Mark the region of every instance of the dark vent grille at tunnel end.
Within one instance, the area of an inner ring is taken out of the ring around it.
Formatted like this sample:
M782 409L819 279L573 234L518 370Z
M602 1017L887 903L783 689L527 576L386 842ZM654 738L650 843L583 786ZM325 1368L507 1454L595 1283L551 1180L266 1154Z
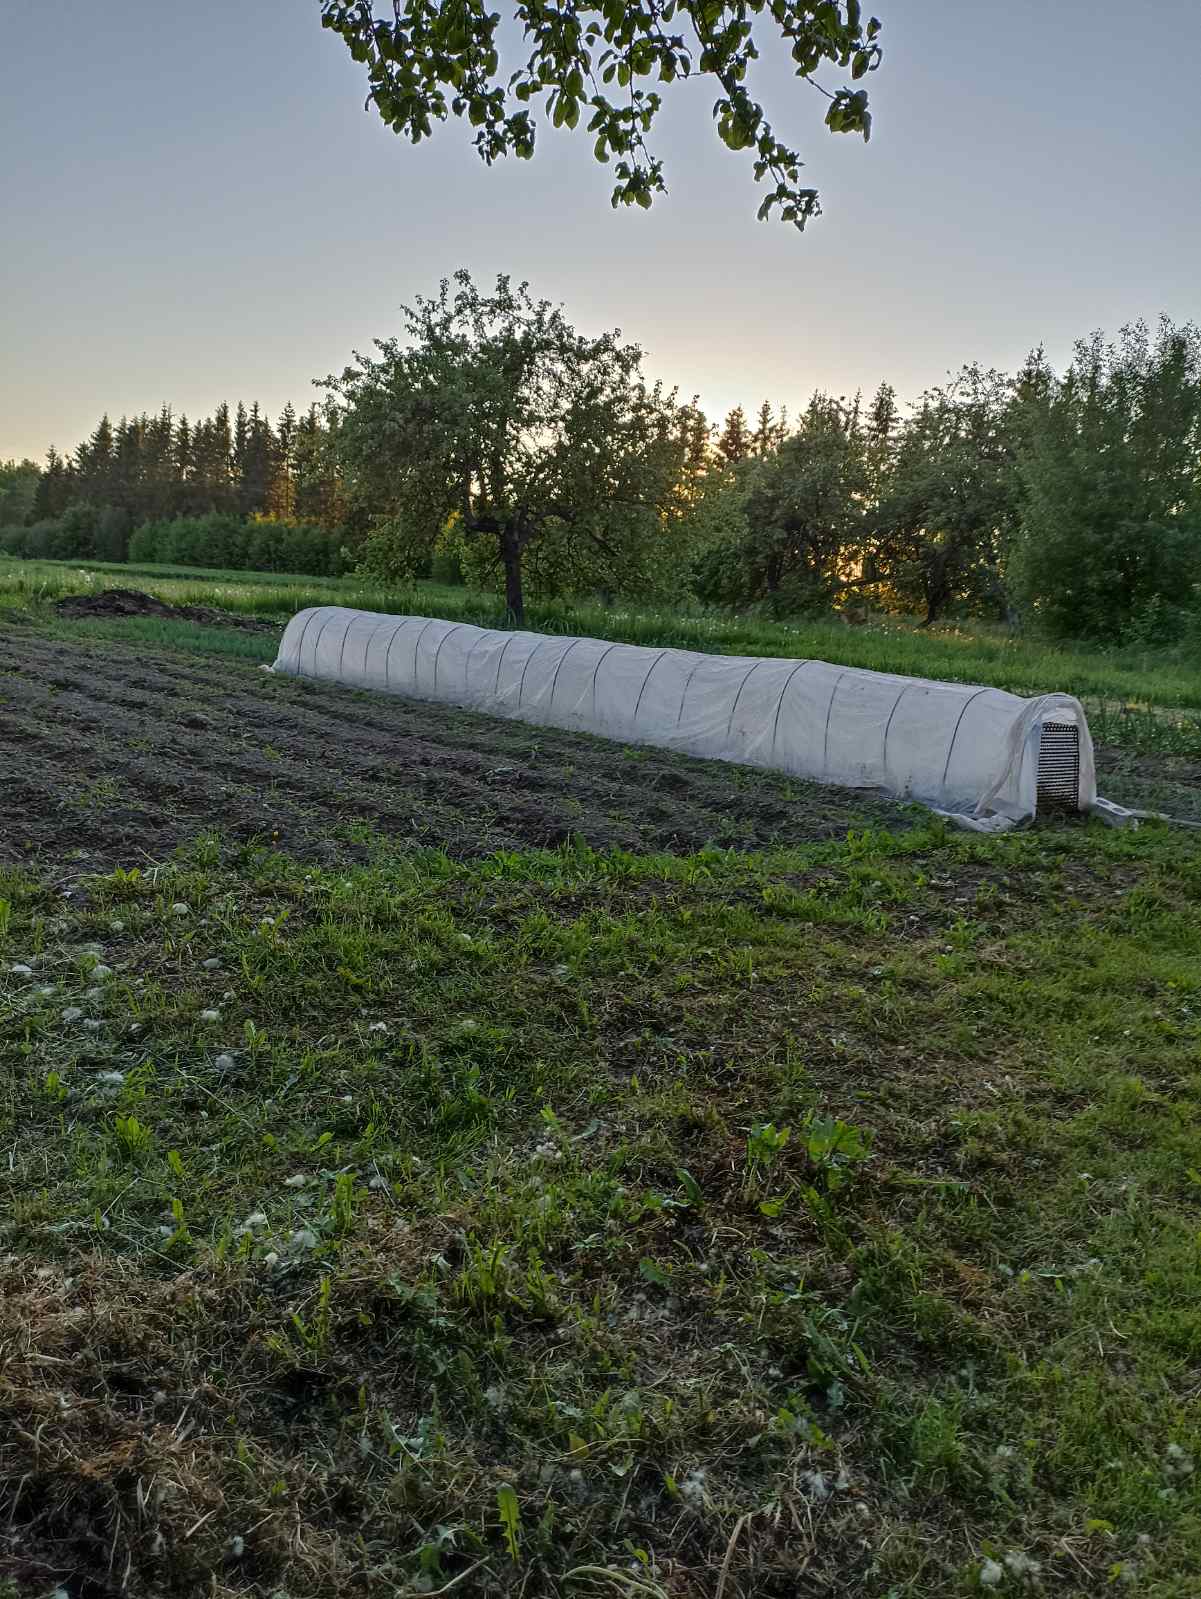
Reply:
M1077 725L1049 721L1042 723L1038 771L1038 808L1075 809L1079 806L1080 745L1079 730Z

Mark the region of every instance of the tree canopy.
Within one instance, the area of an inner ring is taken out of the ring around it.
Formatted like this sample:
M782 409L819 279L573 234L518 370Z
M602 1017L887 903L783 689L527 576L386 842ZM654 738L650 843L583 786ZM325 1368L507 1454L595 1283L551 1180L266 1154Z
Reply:
M718 94L712 109L721 141L732 150L752 152L755 181L768 184L758 212L761 220L774 215L801 228L820 211L818 192L801 183L801 157L779 134L748 86L748 75L762 48L787 50L798 76L826 98L825 127L870 137L871 115L862 79L881 63L880 21L864 14L859 1L735 0L603 0L600 4L515 0L511 17L524 42L514 71L502 67L502 17L475 0L392 0L389 16L377 16L374 0L322 0L322 25L338 34L367 73L369 99L386 125L417 143L432 134L433 124L454 115L477 129L473 143L488 165L502 155L533 156L539 119L557 128L586 128L598 161L615 163L612 203L646 206L666 187L661 161L646 144L662 107L662 88L695 76L711 80ZM830 89L816 81L823 68L847 73L851 81Z
M1077 343L1068 371L1058 377L1035 357L1025 374L1017 468L1023 531L1009 577L1017 594L1050 632L1105 640L1171 631L1173 611L1197 601L1201 566L1201 330L1191 323L1176 327L1165 316L1154 333L1141 321L1122 328L1114 342L1099 333Z
M41 475L41 468L34 462L26 458L19 462L11 459L0 462L0 525L22 523L32 511Z
M733 604L764 602L776 614L826 608L849 586L850 571L862 560L865 499L869 484L865 436L854 408L826 395L815 394L790 436L774 438L774 449L765 444L744 469L739 519L704 553L698 565L698 587L705 598ZM760 411L760 432L770 431L770 406Z
M999 604L1001 592L1000 566L1016 521L1016 484L1014 478L1013 381L1000 373L973 365L965 368L946 385L923 393L913 416L895 432L872 518L875 534L874 570L904 602L921 604L927 625L938 620L956 600L977 607Z
M469 541L481 540L504 570L507 609L520 622L523 610L523 569L528 552L550 546L585 566L584 583L648 582L671 527L695 438L695 412L640 377L641 351L614 331L590 338L574 331L561 310L501 275L492 294L483 294L462 270L433 297L419 297L404 312L408 339L376 340L377 357L356 356L355 363L327 384L341 402L340 452L352 493L375 525L366 556L380 574L394 578L421 570L450 517Z

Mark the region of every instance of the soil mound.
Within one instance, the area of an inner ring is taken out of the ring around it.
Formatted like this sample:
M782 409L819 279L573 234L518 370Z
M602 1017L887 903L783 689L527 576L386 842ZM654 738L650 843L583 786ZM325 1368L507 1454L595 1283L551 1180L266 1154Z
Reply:
M272 622L225 611L204 605L175 605L133 589L112 588L90 594L67 596L56 602L56 611L66 619L102 618L118 618L147 616L227 627L234 627L257 632L273 632L278 630Z

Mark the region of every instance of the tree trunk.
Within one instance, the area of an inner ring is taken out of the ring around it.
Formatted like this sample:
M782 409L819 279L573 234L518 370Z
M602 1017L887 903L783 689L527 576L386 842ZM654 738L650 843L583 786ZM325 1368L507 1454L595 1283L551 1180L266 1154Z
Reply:
M524 623L524 605L521 566L522 547L518 532L510 525L506 525L501 532L501 556L504 569L506 605L509 623L520 628Z
M951 598L951 585L948 578L945 560L936 560L931 567L927 569L923 586L926 605L926 613L922 626L931 627L943 613Z

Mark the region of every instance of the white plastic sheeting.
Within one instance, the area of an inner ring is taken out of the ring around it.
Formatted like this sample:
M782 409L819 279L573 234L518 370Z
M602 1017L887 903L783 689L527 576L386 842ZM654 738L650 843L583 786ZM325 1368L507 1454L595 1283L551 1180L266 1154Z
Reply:
M273 670L619 740L777 770L824 783L876 790L922 803L970 828L1002 829L1033 817L1042 797L1078 810L1097 807L1093 751L1084 711L1077 699L1060 693L1026 699L997 689L898 676L810 660L721 656L519 631L496 631L430 618L383 615L337 607L317 607L300 612L287 625Z

